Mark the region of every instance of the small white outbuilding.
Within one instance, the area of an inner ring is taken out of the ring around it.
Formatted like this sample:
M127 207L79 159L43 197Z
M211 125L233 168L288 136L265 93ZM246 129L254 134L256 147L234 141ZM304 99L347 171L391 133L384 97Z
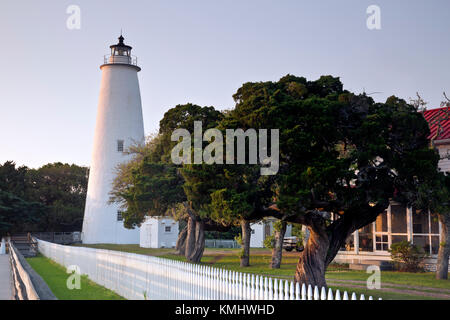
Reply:
M147 217L140 229L140 247L147 248L174 248L178 237L179 230L179 226L178 222L171 218L167 217L160 216L158 217Z
M272 235L274 230L273 224L277 221L277 219L271 218L266 218L258 222L250 225L251 229L250 248L264 248L264 240L268 237ZM286 230L285 237L291 236L292 229L292 225L288 224Z

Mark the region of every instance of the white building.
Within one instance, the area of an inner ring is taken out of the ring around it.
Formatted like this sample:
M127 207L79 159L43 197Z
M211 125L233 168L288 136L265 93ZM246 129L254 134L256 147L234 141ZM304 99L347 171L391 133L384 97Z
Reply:
M272 218L266 218L258 222L250 225L251 229L250 246L252 248L264 248L264 241L267 237L271 236L274 230L273 225L278 219ZM290 237L291 235L292 226L288 223L286 230L285 237Z
M174 248L178 237L179 229L179 223L172 218L164 217L147 217L145 221L141 226L140 231L140 247L147 248Z
M436 213L428 212L423 213L413 208L406 208L398 203L392 202L388 208L381 214L377 217L376 221L358 230L349 236L345 244L336 257L334 261L343 262L369 264L374 261L390 261L391 257L388 251L393 243L404 241L409 241L418 246L430 256L426 261L426 266L432 270L434 269L439 248L439 244L445 240L440 237L441 226ZM430 129L430 134L429 138L437 149L441 157L439 164L440 170L444 172L450 172L450 107L441 108L428 110L423 112L424 118L428 121Z
M90 170L82 234L83 243L139 244L139 229L132 230L124 228L122 217L119 206L115 204L108 204L109 195L116 172L116 168L119 164L130 160L130 156L123 153L131 144L144 142L144 131L139 84L137 74L141 69L137 66L136 59L131 56L131 47L124 44L122 34L118 44L110 46L111 54L105 58L104 64L100 66L102 73L92 158Z

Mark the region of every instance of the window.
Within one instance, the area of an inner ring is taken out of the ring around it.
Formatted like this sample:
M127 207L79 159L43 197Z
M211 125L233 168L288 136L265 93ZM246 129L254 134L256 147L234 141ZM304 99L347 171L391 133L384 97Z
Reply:
M388 231L387 220L387 213L385 210L382 214L378 215L375 223L376 227L376 232L386 232Z
M439 223L436 214L413 209L413 220L412 218L413 226L413 244L418 246L420 248L427 254L437 254L439 249Z
M376 250L379 251L387 251L388 249L388 235L380 234L382 235L376 235Z
M406 207L399 205L391 205L391 232L394 233L407 233L406 212Z
M123 152L124 150L124 141L122 140L117 140L117 151L119 152Z
M251 229L251 234L255 234L255 230L253 229Z
M431 233L434 234L439 234L439 224L438 215L435 213L431 213L430 217L431 229Z
M123 221L123 218L122 213L123 212L119 211L117 213L117 221Z
M165 226L165 232L171 232L171 226Z
M408 240L406 235L393 235L392 234L391 239L392 244L404 241L407 241Z
M420 210L413 209L413 220L412 218L413 224L413 233L427 234L429 231L428 214L425 213Z
M359 230L358 235L359 233L359 250L361 251L372 252L373 250L373 242L372 223L360 229Z
M413 238L413 244L417 246L421 249L427 254L430 254L430 237L428 236L418 235L414 235Z

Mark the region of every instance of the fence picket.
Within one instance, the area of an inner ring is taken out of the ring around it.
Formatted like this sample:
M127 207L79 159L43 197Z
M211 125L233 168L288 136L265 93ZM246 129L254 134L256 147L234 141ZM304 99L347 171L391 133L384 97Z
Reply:
M349 294L346 290L342 293L337 289L334 295L331 288L319 287L296 282L218 268L156 257L144 256L131 253L81 247L70 247L38 240L38 250L45 256L66 267L70 265L77 265L83 274L87 275L90 279L128 299L149 299L153 300L164 299L207 300L241 300L245 299L258 300L349 300ZM352 291L350 300L358 300L358 296ZM365 294L360 294L359 300L366 300ZM370 295L367 300L375 300Z

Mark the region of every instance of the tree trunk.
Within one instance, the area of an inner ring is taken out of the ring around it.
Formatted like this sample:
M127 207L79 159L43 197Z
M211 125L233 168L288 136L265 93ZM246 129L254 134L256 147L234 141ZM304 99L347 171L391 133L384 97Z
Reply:
M281 227L279 231L275 230L274 234L275 238L275 241L274 246L272 250L272 258L270 267L274 269L276 268L280 268L282 258L283 242L287 226L287 223L283 221L282 223L281 221Z
M187 234L185 244L185 256L189 261L189 258L193 253L195 249L196 237L196 224L195 217L190 215L188 219L187 230Z
M326 269L326 260L330 242L324 227L324 230L313 230L310 226L309 231L309 237L304 250L300 253L300 257L297 266L295 276L295 281L301 284L305 283L306 285L310 284L313 286L326 287L325 273Z
M448 279L448 271L450 251L450 214L440 214L439 217L442 226L441 235L441 243L439 247L437 263L436 268L436 279L441 279L443 280Z
M177 240L175 250L176 248L176 253L180 255L185 255L186 244L186 240L188 232L188 229L186 225L179 234Z
M187 256L188 261L197 263L200 262L201 258L202 258L205 246L204 222L202 220L198 220L197 222L196 220L195 235L195 242L194 249L188 257Z
M245 267L249 266L250 245L251 230L250 226L250 222L245 220L241 220L242 236L242 250L240 258L240 265L241 267Z

